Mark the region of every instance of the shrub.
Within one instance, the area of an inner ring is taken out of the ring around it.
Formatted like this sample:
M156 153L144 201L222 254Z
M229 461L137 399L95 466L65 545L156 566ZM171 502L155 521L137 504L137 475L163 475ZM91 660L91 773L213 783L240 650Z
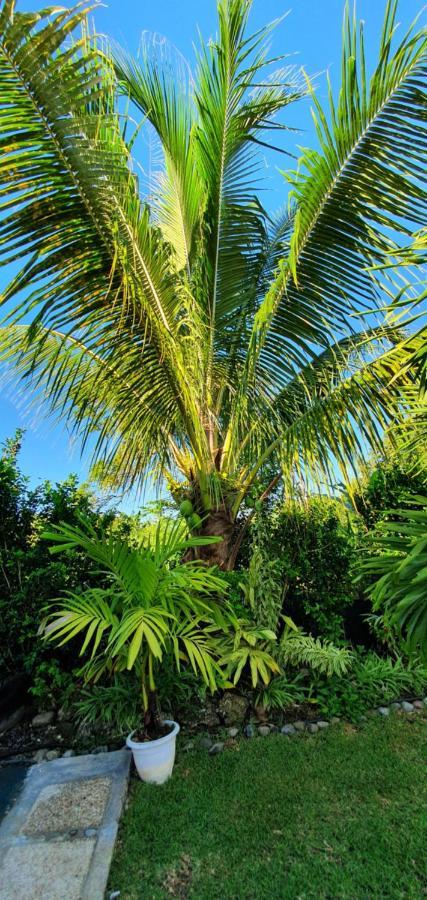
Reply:
M81 590L83 586L100 582L95 567L82 553L69 550L60 561L52 559L45 541L41 540L41 531L47 524L54 525L62 521L73 524L82 513L93 522L110 523L114 514L100 512L93 496L88 489L79 485L76 476L71 476L59 485L46 482L33 491L29 489L28 482L19 469L19 455L22 433L18 431L14 438L5 443L0 456L0 679L11 672L24 671L34 677L40 665L60 658L65 668L72 664L72 657L67 650L45 652L37 638L43 606L48 598L65 590Z
M313 680L310 691L311 699L316 701L322 713L331 716L341 716L351 721L356 721L366 710L405 696L418 696L424 691L427 684L427 668L419 662L408 664L400 657L394 660L388 657L383 658L372 652L365 654L358 654L350 671L345 678L333 677L327 680L323 678Z
M394 449L387 443L384 455L374 463L370 470L358 485L354 485L353 498L357 510L368 528L372 528L375 523L381 519L389 516L390 509L398 509L404 501L408 493L415 494L425 494L427 482L427 472L418 464L421 460L413 453L407 453Z
M323 497L310 497L303 503L286 503L273 511L269 525L269 543L270 553L279 559L282 573L282 611L287 613L296 623L315 637L319 636L338 643L346 637L346 620L350 618L353 606L359 606L360 591L356 590L352 582L352 567L356 558L357 536L357 525L341 502ZM368 605L362 601L361 613L368 610Z

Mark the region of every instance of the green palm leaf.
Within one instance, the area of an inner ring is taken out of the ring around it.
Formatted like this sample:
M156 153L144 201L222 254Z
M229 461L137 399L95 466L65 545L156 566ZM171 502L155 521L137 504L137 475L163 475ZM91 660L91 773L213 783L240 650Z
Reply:
M386 519L379 522L375 529L367 539L370 549L374 551L363 563L364 572L374 577L375 581L368 591L374 605L374 609L384 611L387 619L401 630L413 652L427 656L427 498L420 496L408 497L408 502L412 508L389 511L387 515L393 516L393 520Z
M363 28L351 19L347 3L343 33L342 80L338 103L334 102L330 89L328 117L313 92L314 119L320 146L319 151L306 150L300 158L298 171L288 176L296 209L295 223L290 250L256 317L253 336L254 352L259 364L269 369L274 358L279 378L287 376L289 360L298 367L301 353L310 355L310 343L325 345L330 341L331 330L338 334L347 328L352 316L378 307L375 283L366 268L378 262L401 238L406 239L414 226L424 225L425 205L420 155L425 144L425 106L423 84L426 68L426 39L423 32L412 29L392 52L397 6L396 0L388 0L377 68L368 85L363 40Z

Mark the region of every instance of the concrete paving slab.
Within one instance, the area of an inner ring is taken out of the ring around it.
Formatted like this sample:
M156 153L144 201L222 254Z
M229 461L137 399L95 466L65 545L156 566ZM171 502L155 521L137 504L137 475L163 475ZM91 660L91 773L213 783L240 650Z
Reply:
M131 755L127 748L120 751L44 762L31 768L15 805L5 818L0 829L0 900L41 900L103 900L121 812L126 793Z
M95 843L95 839L82 839L60 844L51 842L11 847L7 852L0 870L0 897L10 900L67 900L80 900L84 877L89 869Z

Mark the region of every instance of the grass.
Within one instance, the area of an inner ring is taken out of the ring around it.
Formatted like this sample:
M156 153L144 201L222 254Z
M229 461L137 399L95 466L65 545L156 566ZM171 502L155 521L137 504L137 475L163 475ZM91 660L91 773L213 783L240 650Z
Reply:
M278 735L234 742L234 747L213 758L201 750L178 755L172 779L163 787L132 783L128 808L123 818L109 882L110 890L120 890L120 900L175 897L202 900L243 900L267 898L373 900L388 898L422 898L427 892L426 843L427 834L425 762L427 714L409 718L371 719L363 727L339 726L317 735L288 738Z

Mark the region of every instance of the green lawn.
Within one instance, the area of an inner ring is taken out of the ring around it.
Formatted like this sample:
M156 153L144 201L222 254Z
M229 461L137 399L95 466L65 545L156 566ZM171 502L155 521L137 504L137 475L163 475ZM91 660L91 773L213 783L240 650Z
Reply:
M242 741L214 758L201 751L179 754L172 779L161 787L132 783L129 807L124 815L109 884L110 890L121 890L120 899L181 897L200 900L258 898L334 898L369 900L380 898L416 898L420 900L427 892L427 788L425 778L427 715L411 719L394 716L386 721L373 719L360 729L340 725L315 736L288 738L278 735Z

